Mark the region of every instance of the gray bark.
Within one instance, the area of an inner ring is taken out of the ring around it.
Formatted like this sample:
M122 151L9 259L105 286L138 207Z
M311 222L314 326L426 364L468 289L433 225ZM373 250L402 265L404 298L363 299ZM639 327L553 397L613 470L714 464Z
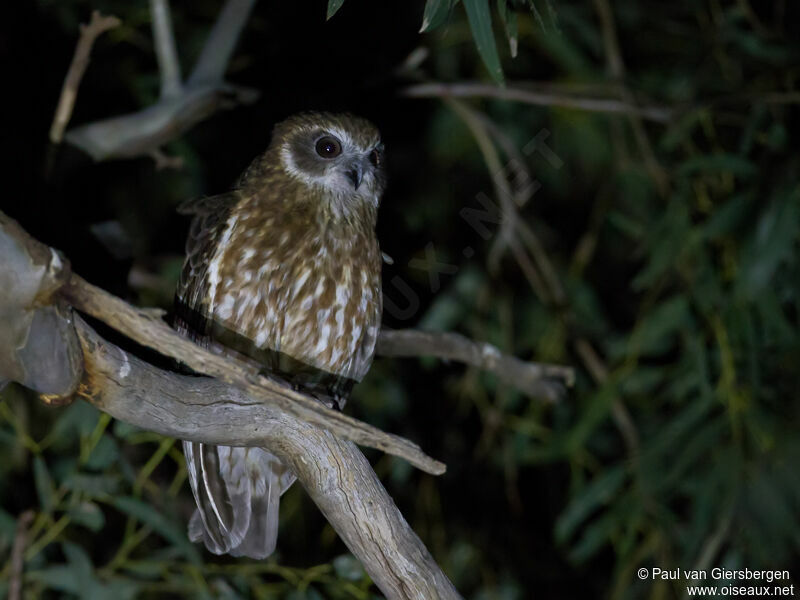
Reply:
M229 445L253 445L253 435L258 435L263 445L288 465L316 504L386 597L392 599L453 599L461 597L423 544L407 523L364 456L353 443L339 438L276 407L255 401L237 388L211 378L183 376L157 369L105 341L78 318L76 324L85 359L86 373L78 394L115 418L161 434L183 439Z

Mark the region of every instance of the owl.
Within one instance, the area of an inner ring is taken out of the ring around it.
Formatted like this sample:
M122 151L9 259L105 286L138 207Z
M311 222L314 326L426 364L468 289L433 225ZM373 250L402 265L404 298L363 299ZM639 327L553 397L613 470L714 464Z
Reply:
M212 351L250 361L271 378L309 394L333 408L341 409L354 383L362 379L370 367L381 322L381 254L375 232L378 207L385 186L384 153L378 130L369 121L348 114L308 113L291 117L274 128L269 148L248 167L230 193L185 204L178 210L193 215L187 246L187 255L177 290L174 326L179 332ZM189 480L198 507L189 523L189 538L204 543L212 553L263 558L272 553L276 545L280 495L294 482L294 476L268 449L218 446L183 441Z

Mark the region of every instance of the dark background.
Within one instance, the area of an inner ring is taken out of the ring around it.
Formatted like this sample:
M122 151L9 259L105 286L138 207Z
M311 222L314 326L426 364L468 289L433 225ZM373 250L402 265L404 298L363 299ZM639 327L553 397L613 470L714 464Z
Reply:
M506 79L556 85L561 94L616 96L622 83L637 102L672 107L675 116L666 124L573 109L489 100L468 100L520 149L540 131L564 165L556 169L538 153L526 157L526 167L542 186L519 214L540 240L566 293L563 302L549 301L531 287L519 257L507 250L495 265L489 259L498 227L487 241L459 215L463 208L479 208L478 194L496 197L485 159L458 113L440 100L404 98L398 92L415 79L491 81L478 53L461 3L435 32L418 34L425 3L348 1L329 22L323 1L260 2L246 27L226 79L261 91L257 103L216 114L167 146L165 152L184 158L183 170L158 170L150 157L96 163L72 146L51 147L46 136L78 33L93 8L120 16L124 25L98 39L73 113L73 126L141 108L156 101L159 92L147 2L38 1L13 3L0 28L0 57L5 81L0 158L6 182L0 207L38 239L63 251L78 274L136 304L169 308L188 222L174 211L183 199L224 192L267 143L274 123L302 109L346 110L374 120L386 144L390 180L377 227L382 249L395 260L384 268L384 293L398 305L406 304L395 277L411 289L418 303L405 316L387 309L385 325L460 332L526 359L576 366L577 384L554 406L524 395L484 373L431 360L378 360L348 406L348 413L415 441L449 466L447 474L436 479L374 452L369 456L398 506L461 592L469 598L682 598L681 582L639 581L638 567L796 569L800 555L800 445L797 440L800 193L796 135L800 48L793 27L799 16L793 2L614 2L613 11L625 72L620 82L608 74L608 39L594 1L511 2L519 22L519 54L513 60L493 2L494 28ZM168 440L108 421L82 402L60 409L45 408L19 387L0 392L0 592L4 594L15 517L30 507L38 514L25 576L29 596L136 597L369 598L375 590L298 485L284 495L278 554L257 568L180 542L193 505L178 448ZM173 16L184 75L189 73L220 2L173 3ZM451 269L437 290L419 263L428 247ZM421 46L430 53L414 75L397 73L406 56ZM591 346L609 375L593 377L584 351ZM139 511L123 510L112 499L131 496ZM625 443L626 415L637 439Z

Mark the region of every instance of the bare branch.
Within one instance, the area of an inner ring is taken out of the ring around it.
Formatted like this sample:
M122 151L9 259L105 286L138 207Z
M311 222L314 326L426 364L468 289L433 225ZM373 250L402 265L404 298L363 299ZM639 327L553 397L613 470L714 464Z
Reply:
M80 25L80 37L74 55L63 84L59 100L49 134L52 143L58 144L62 141L65 129L71 117L80 83L88 66L92 47L97 37L107 30L117 27L121 23L119 19L113 16L103 16L97 11L93 11L89 25Z
M19 320L24 311L45 308L62 297L140 342L217 378L180 375L154 367L102 339L77 315L66 320L77 344L58 347L61 351L79 353L81 361L69 360L79 373L76 394L118 419L173 438L236 446L265 446L287 464L387 598L401 600L421 598L458 599L459 595L392 501L369 464L354 444L336 437L348 430L354 439L377 439L376 448L398 448L430 472L442 473L445 466L422 454L415 445L325 408L319 402L289 390L258 375L255 369L244 363L213 355L176 334L148 309L138 310L71 275L67 264L49 248L31 238L16 223L0 213L0 283L14 281L21 296L0 295L0 314ZM0 374L5 374L6 355L14 355L14 345L0 345ZM24 533L18 533L16 547L24 548ZM25 268L34 272L26 277Z
M170 156L158 148L150 150L149 154L155 163L156 169L158 171L166 169L172 169L179 170L184 167L184 161L182 156Z
M457 592L403 518L357 447L337 435L395 454L431 473L443 473L444 465L423 454L414 444L328 409L316 401L260 376L255 368L243 362L211 354L172 331L152 309L137 309L70 274L68 265L49 248L32 239L19 226L0 212L0 251L7 255L12 251L31 257L29 263L47 265L46 293L36 292L35 280L30 286L39 305L53 303L60 297L139 342L214 378L185 376L155 368L102 339L80 318L65 319L78 342L64 351L80 353L81 361L69 361L79 372L76 394L118 419L164 435L219 445L266 446L291 468L320 509L388 598L460 598ZM464 362L487 369L544 398L554 386L547 378L560 378L571 384L572 370L561 367L531 364L501 354L494 346L472 342L458 334L438 334L409 331L383 332L379 340L383 354L397 356L428 354ZM21 308L0 294L0 308L17 315ZM28 262L16 260L15 278ZM0 284L11 267L1 264ZM10 352L0 344L0 359Z
M33 520L35 515L34 511L30 510L26 510L18 517L14 540L11 552L10 565L10 572L8 590L8 600L21 600L22 596L22 586L24 562L24 555L28 540L28 527Z
M437 475L445 472L445 465L424 454L417 445L401 437L387 433L335 410L329 409L320 402L260 375L257 368L238 360L213 354L178 334L149 309L138 309L71 273L60 258L54 267L47 257L57 256L53 250L30 237L20 226L0 212L0 251L5 259L0 265L0 327L0 377L5 376L35 388L37 382L24 379L25 371L20 368L17 350L31 334L26 328L31 319L23 318L29 305L38 303L43 310L62 298L79 310L99 319L141 344L185 364L199 373L213 376L236 385L258 401L274 404L290 414L356 442L403 458L424 471ZM74 351L74 345L53 345L60 354ZM80 372L80 362L68 361L70 372ZM39 362L45 362L46 349L38 348ZM19 323L22 330L18 333L4 322ZM43 278L42 273L61 268L60 273ZM36 286L50 286L45 291ZM14 335L5 334L9 327ZM52 341L52 331L50 337L40 336ZM26 270L34 272L26 276ZM50 328L57 329L54 323Z
M425 83L413 85L404 89L402 93L409 97L466 98L493 98L524 103L539 106L556 106L593 112L637 115L645 119L663 123L670 121L672 117L672 110L662 106L645 105L641 106L633 103L615 98L603 98L583 97L574 95L529 89L519 84L510 84L503 88L481 83L464 82L451 84L439 83Z
M553 401L558 400L563 393L563 385L573 386L575 374L573 368L524 361L502 353L492 344L476 342L456 333L437 333L412 330L398 330L392 331L382 330L378 342L378 352L384 356L398 357L427 355L449 360L459 361L493 373L501 380L533 396Z
M159 102L137 112L93 122L70 130L65 136L68 142L80 148L98 161L114 158L127 158L151 154L195 125L220 110L253 101L258 97L258 91L225 83L223 77L230 57L255 0L228 0L210 34L194 72L185 86L180 86L180 74L166 0L152 0L154 36L162 83L162 96Z
M508 247L535 293L544 303L562 305L565 299L565 294L555 271L535 233L518 216L517 207L522 199L512 194L511 187L501 163L497 150L491 140L484 117L477 111L458 99L444 98L445 102L460 116L472 133L484 158L502 209L501 230L489 253L489 265L495 268L499 265L500 255Z
M180 94L182 86L180 65L177 53L171 16L168 0L151 0L150 4L155 51L161 78L161 97L175 97Z
M199 122L206 119L219 110L241 103L251 102L258 96L254 90L221 83L217 85L186 87L178 97L166 98L137 112L90 123L66 132L66 139L92 156L97 161L115 158L127 158L150 154L153 149L159 148L176 138Z
M238 388L215 379L179 375L157 369L102 339L78 317L76 327L84 354L85 374L77 393L102 410L121 420L161 434L182 439L229 445L263 445L280 458L293 472L337 532L388 599L432 598L455 599L460 596L403 517L378 479L369 463L355 445L272 404L265 404Z
M423 471L437 475L445 472L445 465L424 454L416 444L398 436L385 433L374 427L327 407L310 397L294 391L259 374L257 369L237 360L213 354L181 336L162 321L129 305L120 299L90 284L76 275L60 290L64 298L77 309L99 319L141 344L182 362L197 372L215 377L237 386L256 400L272 403L288 413L357 443L401 457Z
M257 0L227 0L213 28L208 37L201 54L187 82L191 85L222 81L230 59L241 32Z

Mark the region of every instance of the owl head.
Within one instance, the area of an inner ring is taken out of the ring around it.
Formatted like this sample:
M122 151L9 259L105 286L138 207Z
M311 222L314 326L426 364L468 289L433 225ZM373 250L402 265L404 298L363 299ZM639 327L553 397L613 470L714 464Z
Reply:
M348 114L314 113L297 114L275 126L270 149L277 153L282 169L286 175L332 199L348 202L367 202L377 207L385 185L384 158L383 148L377 128L367 120Z

